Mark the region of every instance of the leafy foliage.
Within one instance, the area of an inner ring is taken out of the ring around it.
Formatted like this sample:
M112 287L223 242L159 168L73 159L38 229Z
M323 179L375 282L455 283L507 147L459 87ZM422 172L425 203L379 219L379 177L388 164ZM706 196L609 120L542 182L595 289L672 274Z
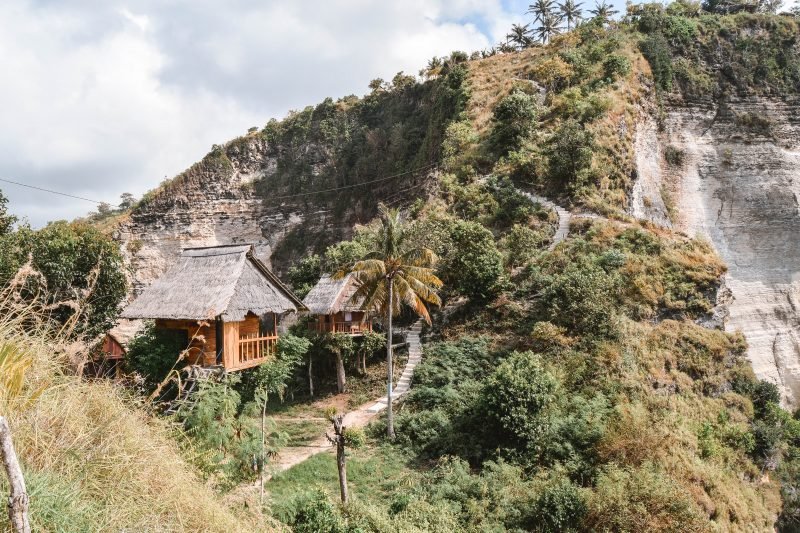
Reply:
M176 331L156 328L154 323L150 322L128 343L125 359L126 368L128 372L134 372L143 378L146 391L152 391L163 380L176 363L178 355L187 348L188 342L186 335ZM184 366L180 364L175 368L179 370Z
M304 298L320 279L321 263L321 257L315 254L311 254L290 267L287 273L288 280L295 294L300 298Z
M530 95L517 89L504 98L494 110L494 128L492 132L492 144L499 155L504 155L511 151L518 149L525 140L532 134L537 116L537 107L534 98Z
M485 300L493 295L497 289L497 285L503 272L502 263L502 257L496 246L494 238L491 232L481 225L473 222L463 222L459 221L452 227L450 236L453 248L458 252L443 259L441 270L445 284L459 293L479 301Z
M74 335L92 338L110 329L118 313L118 308L127 291L124 263L117 245L99 231L84 223L54 222L37 231L25 225L0 237L0 283L7 285L30 258L31 266L43 276L30 276L26 279L21 292L22 297L31 300L43 297L43 304L52 308L49 315L60 324L65 325L70 321L74 321Z
M576 120L569 119L555 132L548 150L549 171L551 178L563 188L576 187L586 183L589 179L588 172L592 162L594 143L594 135Z
M17 220L15 216L9 214L7 204L8 204L8 200L0 189L0 237L4 236L12 231L13 227Z

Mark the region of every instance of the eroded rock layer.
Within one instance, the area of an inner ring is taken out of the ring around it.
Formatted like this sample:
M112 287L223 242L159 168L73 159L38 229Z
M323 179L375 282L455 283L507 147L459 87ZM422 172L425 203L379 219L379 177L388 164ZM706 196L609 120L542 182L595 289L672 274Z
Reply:
M728 331L742 330L749 344L748 356L758 377L773 381L779 385L788 404L797 405L800 400L800 205L800 101L796 99L760 98L730 99L725 103L699 102L669 106L663 132L656 134L646 123L637 142L640 179L639 190L660 190L675 206L672 223L678 230L710 239L729 267L725 283L733 296L725 326ZM632 212L660 223L659 217L649 217L643 201L637 207L635 194Z
M263 199L254 194L252 184L258 179L268 179L275 171L275 162L268 157L265 143L255 135L249 143L241 143L236 153L225 159L225 167L200 164L186 172L180 179L143 206L134 210L129 219L121 225L116 236L131 267L132 285L134 292L149 284L169 267L186 247L242 243L255 243L257 256L269 264L272 249L290 229L305 219L298 209L268 207Z

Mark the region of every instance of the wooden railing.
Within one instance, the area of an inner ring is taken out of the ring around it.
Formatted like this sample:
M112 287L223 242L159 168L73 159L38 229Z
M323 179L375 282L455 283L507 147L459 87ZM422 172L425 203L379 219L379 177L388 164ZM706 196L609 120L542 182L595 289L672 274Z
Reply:
M370 322L350 321L345 322L323 323L317 323L317 330L322 332L341 333L345 333L355 335L362 334L366 331L372 331L372 326Z
M256 366L271 359L275 356L278 337L274 335L272 336L252 336L240 337L238 344L238 351L234 364L234 368L228 370L238 370Z

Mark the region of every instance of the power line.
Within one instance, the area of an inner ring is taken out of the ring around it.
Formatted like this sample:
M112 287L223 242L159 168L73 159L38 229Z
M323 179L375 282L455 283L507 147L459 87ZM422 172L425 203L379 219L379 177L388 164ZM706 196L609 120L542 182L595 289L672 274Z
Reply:
M327 189L289 195L280 196L271 198L271 200L279 200L324 193L337 191L371 184L380 182L399 177L416 172L420 170L428 169L437 166L436 162L394 175L359 183Z
M6 179L0 178L0 181L7 183L13 184L19 186L37 190L71 198L91 202L97 204L102 204L107 202L103 202L79 196L69 194L57 191L39 187L14 181Z
M271 198L271 200L280 200L338 191L368 185L392 179L416 172L421 170L433 168L438 165L435 162L427 165L404 172L389 176L369 181L332 188L289 195L285 195ZM86 201L97 204L108 204L108 202L104 202L87 198L40 187L0 178L0 181L40 191L80 200Z

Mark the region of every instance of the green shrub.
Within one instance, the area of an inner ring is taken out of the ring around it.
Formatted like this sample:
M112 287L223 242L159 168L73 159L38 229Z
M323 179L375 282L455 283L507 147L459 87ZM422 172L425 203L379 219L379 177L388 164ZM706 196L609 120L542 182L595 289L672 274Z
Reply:
M290 267L287 273L287 278L291 287L296 295L300 298L304 298L320 279L321 265L321 258L315 253L304 258Z
M630 61L627 57L616 54L610 54L603 62L603 67L604 77L608 79L613 80L619 77L623 77L629 74L631 67Z
M493 117L494 123L490 141L494 151L500 155L504 155L511 151L519 149L522 144L533 132L538 113L536 101L533 96L519 90L515 90L510 94L502 99L495 109Z
M309 339L291 334L280 335L277 345L277 356L274 360L251 369L240 372L241 380L235 389L240 393L243 404L259 399L264 402L268 396L277 395L282 400L286 388L298 367L304 362L306 354L312 348L312 343Z
M670 145L665 148L664 156L665 154L665 159L670 166L677 167L682 167L684 163L685 157L685 153L683 150L671 145Z
M573 119L569 119L562 124L551 138L548 150L549 176L561 188L577 187L584 184L588 181L588 171L591 165L594 147L594 136L583 125Z
M644 39L640 44L640 49L650 65L657 88L666 91L671 90L673 81L672 58L671 52L668 44L664 36L660 33L656 33Z
M559 382L545 369L539 356L529 352L515 352L502 362L491 376L486 380L482 395L482 401L486 410L488 421L495 430L493 434L503 444L532 451L541 443L542 438L549 429L551 422L549 408L555 399Z
M500 227L508 227L514 224L527 224L535 211L535 206L528 197L520 193L509 178L505 177L501 179L493 178L488 181L486 186L496 201L496 208L493 214L493 224Z
M137 373L144 379L145 387L148 392L152 390L164 379L175 364L179 354L188 347L188 339L185 331L158 329L152 322L148 322L145 326L129 343L125 357L125 366L128 371ZM176 368L180 370L186 363L180 363Z
M529 526L532 531L543 532L568 532L577 531L588 510L587 502L581 490L568 480L563 478L550 482L542 488L538 494L534 503L534 519Z
M502 257L496 246L494 237L490 231L481 225L473 222L459 221L453 225L450 236L452 241L453 253L443 258L439 270L446 287L477 301L482 301L488 299L496 292L500 278L503 272Z
M607 273L597 265L587 262L569 264L563 272L554 276L551 283L545 289L544 302L546 302L548 319L555 324L566 327L571 332L591 338L607 338L616 336L616 310L620 281L617 275Z
M12 280L19 270L30 258L32 267L43 276L29 275L20 289L20 296L26 300L49 306L48 314L57 324L66 325L74 321L74 328L66 332L91 339L102 334L112 327L119 311L119 306L127 292L126 268L118 244L87 223L51 222L42 229L34 230L26 225L0 236L0 285L4 286Z
M307 494L302 495L296 505L293 516L289 518L288 522L294 532L299 533L347 533L348 529L345 521L338 510L330 501L325 493L320 489Z
M541 232L519 224L515 224L501 242L501 246L505 255L505 264L509 267L515 267L522 266L531 259L541 250L542 246L547 239L545 235Z
M205 474L218 474L220 483L224 486L233 486L243 481L252 480L265 465L261 461L262 447L261 426L259 418L261 410L256 403L241 404L241 397L235 388L239 381L239 376L228 376L221 381L202 381L196 393L196 400L191 410L181 410L177 412L184 425L188 436L193 444L205 452L198 465ZM267 443L266 456L274 454L277 448L283 444L283 438L275 433L273 421L267 420Z
M356 239L348 241L342 241L327 248L325 252L323 267L325 271L334 272L339 269L352 264L366 255L367 249L364 244Z

